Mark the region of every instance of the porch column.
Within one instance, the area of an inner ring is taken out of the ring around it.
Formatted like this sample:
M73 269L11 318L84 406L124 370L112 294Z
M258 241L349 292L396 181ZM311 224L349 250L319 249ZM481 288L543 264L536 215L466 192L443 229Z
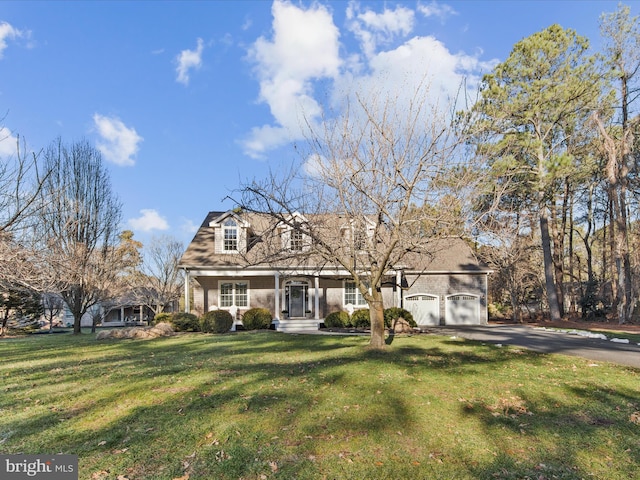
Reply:
M184 309L186 313L190 313L190 309L189 288L190 276L188 270L185 270L184 297L185 295L184 305Z
M396 275L396 293L397 291L396 306L399 307L403 307L402 304L402 285L401 287L402 279L402 272L397 270Z
M280 310L280 303L279 282L280 275L277 271L274 276L275 282L274 290L275 294L275 320L279 320Z
M314 319L316 320L320 320L319 309L319 275L315 273L314 278L314 287L315 291L314 296L314 308L315 314Z
M125 315L124 317L125 311L124 307L123 305L120 309L120 321L124 321L125 317Z

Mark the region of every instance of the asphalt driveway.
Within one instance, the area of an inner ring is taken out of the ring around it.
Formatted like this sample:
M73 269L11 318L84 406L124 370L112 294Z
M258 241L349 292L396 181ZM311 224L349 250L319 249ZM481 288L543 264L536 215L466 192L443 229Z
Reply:
M609 362L640 368L640 346L636 343L619 343L614 341L595 338L590 338L578 335L522 325L487 325L483 326L453 326L431 327L424 331L438 335L456 336L467 339L508 346L518 346L540 352L570 355L586 358L594 361Z

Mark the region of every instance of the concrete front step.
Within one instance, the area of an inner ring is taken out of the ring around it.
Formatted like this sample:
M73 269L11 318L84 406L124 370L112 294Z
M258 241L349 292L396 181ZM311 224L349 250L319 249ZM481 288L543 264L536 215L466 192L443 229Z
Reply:
M275 330L287 333L296 332L314 332L318 331L321 321L313 319L308 319L292 320L286 319L288 320L282 320L274 321L275 326Z

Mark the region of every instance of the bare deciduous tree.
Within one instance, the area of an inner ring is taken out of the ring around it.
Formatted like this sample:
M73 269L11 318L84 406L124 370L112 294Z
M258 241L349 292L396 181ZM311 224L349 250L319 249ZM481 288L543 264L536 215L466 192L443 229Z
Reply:
M179 299L182 293L184 281L182 271L178 269L178 263L184 250L183 243L169 236L165 235L152 238L148 245L143 247L142 260L138 270L130 279L131 289L136 302L146 306L152 310L155 315L164 311L166 307Z
M111 189L108 173L102 164L101 154L85 140L66 145L58 138L44 152L45 167L50 174L43 186L42 193L46 201L39 212L38 237L42 242L42 250L46 253L43 265L50 277L55 279L56 287L53 291L59 292L74 316L74 333L81 333L81 318L90 308L110 296L110 291L119 281L119 273L124 269L127 257L118 244L121 206Z
M37 265L36 250L32 249L32 240L30 228L36 219L36 214L42 203L41 190L50 173L42 163L38 153L28 151L25 141L17 136L14 154L8 157L0 158L0 283L5 288L24 288L30 291L39 290L41 286L46 284L47 279ZM2 142L12 142L12 137L0 138Z
M62 313L64 309L64 301L60 295L55 293L45 293L41 295L42 300L43 314L45 320L49 322L49 333L53 332L53 326L54 319Z
M307 240L297 254L301 263L311 254L324 260L325 269L333 268L348 272L369 306L371 322L370 347L383 348L385 344L382 285L391 272L402 266L408 255L428 255L434 244L433 240L469 224L471 211L468 203L483 171L473 166L449 114L437 106L425 81L407 99L402 89L393 94L381 92L358 95L344 109L343 114L331 119L327 118L318 126L308 125L311 132L303 156L304 162L281 174L273 173L268 178L247 183L236 202L243 210L267 214L276 220L274 224Z

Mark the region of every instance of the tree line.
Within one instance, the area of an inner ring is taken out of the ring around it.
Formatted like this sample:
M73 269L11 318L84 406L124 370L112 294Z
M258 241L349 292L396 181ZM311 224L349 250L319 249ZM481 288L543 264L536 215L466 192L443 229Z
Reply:
M638 156L640 118L638 114L638 70L640 66L640 30L637 17L631 17L628 6L619 5L617 12L603 14L600 20L603 52L590 52L588 39L555 24L517 43L508 58L483 79L478 101L464 119L477 154L484 156L493 179L483 194L493 198L490 191L499 185L504 191L497 208L485 217L478 234L486 239L482 253L497 269L498 282L494 282L494 300L508 305L518 321L533 302L554 321L570 315L593 318L615 318L620 324L631 321L637 300L640 269L638 254ZM482 211L488 202L480 195L476 207Z
M83 140L67 144L58 138L40 152L25 153L25 143L18 138L15 156L3 159L0 171L0 284L1 331L5 331L10 316L45 317L53 326L53 320L66 307L73 316L73 333L81 333L81 319L87 314L93 316L93 324L100 322L110 310L124 306L143 305L160 314L165 307L178 300L182 291L182 279L176 265L182 252L182 243L168 236L156 237L145 247L133 238L133 232L122 229L122 206L112 188L108 171L103 164L100 152L87 141Z

